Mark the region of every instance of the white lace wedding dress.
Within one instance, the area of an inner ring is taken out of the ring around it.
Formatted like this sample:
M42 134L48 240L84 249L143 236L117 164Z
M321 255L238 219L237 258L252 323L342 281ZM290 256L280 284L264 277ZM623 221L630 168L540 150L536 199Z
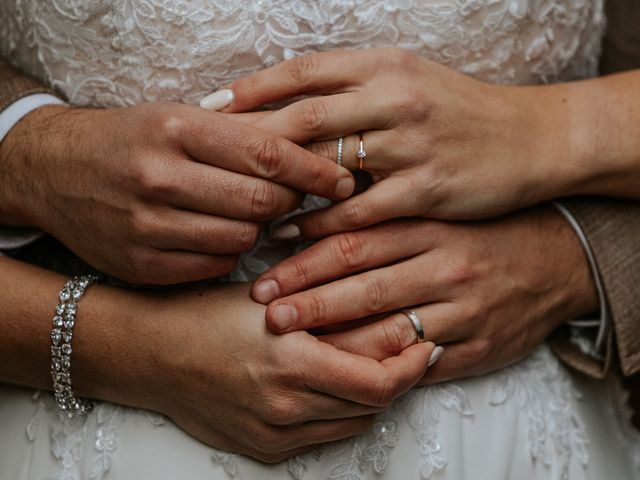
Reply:
M0 55L63 92L72 104L110 107L163 99L194 103L229 80L302 53L318 50L397 45L489 82L536 83L577 79L595 75L604 22L602 0L110 0L2 0L0 7ZM595 382L566 370L544 345L521 363L488 376L411 391L380 417L369 433L272 467L208 447L194 440L159 415L103 403L87 418L68 419L57 411L50 394L0 384L0 479L207 479L325 478L351 480L366 478L411 479L631 479L640 477L640 440L628 426L622 403L623 395L615 380ZM290 251L264 237L231 277L246 282ZM304 208L317 207L322 201L309 197Z

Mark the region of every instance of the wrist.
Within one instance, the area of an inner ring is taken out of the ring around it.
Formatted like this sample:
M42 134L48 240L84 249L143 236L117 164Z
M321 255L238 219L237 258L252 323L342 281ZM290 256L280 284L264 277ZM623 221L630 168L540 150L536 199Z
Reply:
M557 104L562 106L557 116L563 120L563 126L558 125L558 130L566 139L566 162L570 167L572 173L559 196L594 195L637 196L637 183L627 181L637 168L640 149L640 138L637 134L640 124L640 112L630 99L625 97L627 89L624 78L620 82L615 77L604 77L553 86L558 98Z
M148 338L156 338L152 322L146 322L149 317L146 312L153 311L146 296L136 292L122 289L96 285L88 290L79 304L73 342L73 380L76 393L80 396L102 400L140 408L153 408L151 387L157 383L162 373L153 371L155 365L149 346Z
M583 130L578 128L575 108L576 84L566 84L541 86L515 87L519 95L520 110L526 118L520 131L520 153L528 152L525 169L529 181L527 187L532 191L531 204L539 203L576 194L580 189L593 175L584 159L591 148Z
M69 107L62 105L44 105L27 114L15 124L0 144L0 180L2 184L0 190L0 223L5 225L41 227L43 199L46 206L47 196L43 191L46 182L37 182L37 175L43 171L57 151L51 147L50 138L61 131L55 127L57 117L69 111Z
M556 284L559 294L559 300L557 304L562 310L560 317L563 323L567 321L583 317L597 310L599 302L598 294L587 253L574 228L567 219L557 208L550 206L546 209L545 227L548 237L551 241L546 247L553 252L552 263L559 267L554 277L559 280Z

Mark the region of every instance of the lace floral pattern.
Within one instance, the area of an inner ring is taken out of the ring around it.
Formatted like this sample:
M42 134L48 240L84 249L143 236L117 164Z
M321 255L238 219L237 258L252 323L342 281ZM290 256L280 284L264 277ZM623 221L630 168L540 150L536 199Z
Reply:
M147 101L170 100L194 103L213 90L239 76L290 57L311 51L379 46L399 46L486 81L504 83L536 83L592 76L595 72L603 25L602 0L339 0L260 0L249 2L226 0L117 0L112 1L54 0L47 2L34 2L30 0L8 0L0 3L0 53L23 69L59 89L73 104L103 106L131 105Z
M474 407L464 388L455 384L444 384L413 390L400 399L387 411L379 415L371 431L360 436L329 445L311 454L292 458L287 463L287 471L291 479L303 480L310 464L321 462L325 478L335 480L360 480L367 477L367 471L384 474L404 427L408 425L414 436L414 448L422 460L416 467L415 478L428 480L447 466L447 451L438 438L443 434L442 416L456 414L463 422L473 422ZM491 385L485 398L474 398L476 408L502 409L503 413L517 407L519 422L526 428L530 456L550 467L555 457L561 480L573 478L570 468L572 457L576 457L582 466L588 463L588 440L585 428L575 409L575 402L582 401L568 374L547 347L543 346L522 362L489 377ZM161 429L167 423L160 415L105 403L101 404L87 417L70 418L56 410L55 402L51 394L38 392L33 398L36 409L26 428L28 440L34 441L41 417L54 414L56 420L50 422L50 438L52 454L58 459L60 470L52 478L56 480L103 479L110 470L117 448L129 448L118 437L118 431L130 415L144 415L151 424ZM614 379L602 386L611 390L611 402L602 407L609 421L616 424L621 445L625 445L636 469L640 469L640 434L630 427L626 393ZM242 456L211 449L211 460L222 468L227 477L234 478L243 472ZM82 472L81 459L92 458L88 473Z

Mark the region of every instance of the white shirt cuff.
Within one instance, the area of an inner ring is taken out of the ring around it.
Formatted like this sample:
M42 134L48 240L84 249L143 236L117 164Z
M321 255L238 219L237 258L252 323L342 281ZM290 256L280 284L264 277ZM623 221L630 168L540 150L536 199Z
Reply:
M12 128L25 116L41 106L66 103L57 97L49 94L33 94L22 98L13 103L0 113L0 143ZM0 227L0 249L9 249L18 248L26 245L41 237L43 233L35 229Z
M608 304L604 288L591 247L585 234L581 227L570 211L560 203L554 202L553 204L566 219L572 227L580 240L585 251L590 267L599 300L599 318L593 319L581 319L568 322L570 326L575 327L573 338L583 352L601 360L606 350L606 341L609 324ZM595 338L595 342L584 341L586 337L575 330L588 328L598 328Z
M13 103L0 113L0 143L8 133L22 118L36 109L45 105L64 104L66 103L54 95L46 94L35 94L26 96Z

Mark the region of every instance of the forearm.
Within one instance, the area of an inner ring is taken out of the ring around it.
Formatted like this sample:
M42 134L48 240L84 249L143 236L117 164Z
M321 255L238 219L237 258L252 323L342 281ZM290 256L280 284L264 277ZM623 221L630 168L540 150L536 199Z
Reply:
M78 304L78 310L72 345L72 376L75 390L79 395L137 405L141 399L136 390L130 390L134 375L140 376L144 371L137 363L145 350L143 345L135 345L136 339L142 339L140 332L144 318L134 318L133 295L123 290L96 285L89 288ZM58 300L57 296L66 279L61 275L1 256L0 261L0 303L3 307L0 312L0 382L16 384L34 388L51 390L52 386L50 371L51 320Z
M547 182L559 179L555 196L595 195L628 198L640 198L640 70L582 81L543 87L532 87L538 99L531 102L532 107L543 119L545 134L541 139L540 151L544 155L539 159L544 165L543 172Z

